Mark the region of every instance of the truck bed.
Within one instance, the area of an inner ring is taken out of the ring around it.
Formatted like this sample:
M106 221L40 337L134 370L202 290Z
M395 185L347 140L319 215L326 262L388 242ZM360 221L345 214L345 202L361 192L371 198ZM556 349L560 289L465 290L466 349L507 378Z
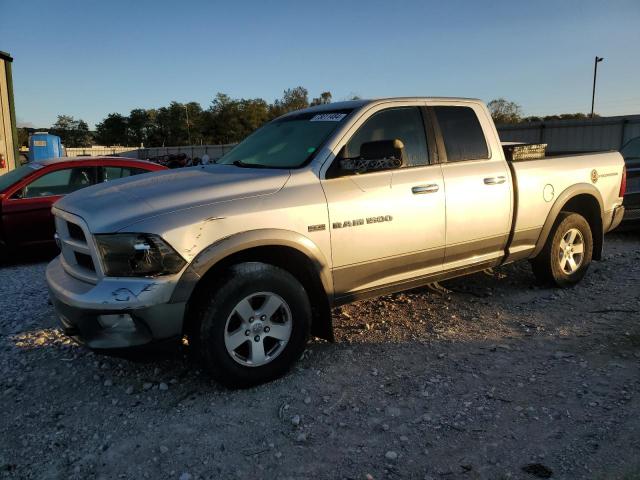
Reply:
M606 203L607 199L618 198L621 178L620 155L617 151L600 153L563 155L526 160L509 161L511 172L514 177L515 213L514 231L518 232L539 228L543 225L552 206L565 190L577 183L595 187L599 193L605 215L613 210L613 206Z

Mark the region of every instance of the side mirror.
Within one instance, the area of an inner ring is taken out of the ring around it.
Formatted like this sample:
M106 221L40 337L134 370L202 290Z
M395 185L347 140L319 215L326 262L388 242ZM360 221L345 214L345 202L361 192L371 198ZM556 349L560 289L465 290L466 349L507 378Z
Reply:
M379 171L399 168L403 165L404 159L404 145L402 141L398 139L385 140L366 142L361 145L359 158L349 158L340 160L340 168L344 171L354 173L361 173L373 171Z

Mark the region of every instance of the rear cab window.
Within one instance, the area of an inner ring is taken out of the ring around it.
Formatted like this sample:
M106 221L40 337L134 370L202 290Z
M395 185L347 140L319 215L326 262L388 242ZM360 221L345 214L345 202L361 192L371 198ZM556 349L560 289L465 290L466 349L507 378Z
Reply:
M447 156L447 162L454 162L485 159L489 159L489 152L484 132L476 114L474 110L469 107L453 106L436 106L433 107L443 140Z

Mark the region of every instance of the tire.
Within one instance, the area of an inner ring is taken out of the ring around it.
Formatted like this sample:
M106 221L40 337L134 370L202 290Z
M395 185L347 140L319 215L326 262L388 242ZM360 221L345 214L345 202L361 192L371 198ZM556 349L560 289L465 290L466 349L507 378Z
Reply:
M562 288L574 286L584 277L592 260L593 246L593 240L591 228L585 218L579 214L570 212L561 212L550 234L544 247L537 257L531 261L533 272L536 277L541 283L554 285Z
M196 349L196 354L213 377L221 383L231 388L245 388L263 383L282 376L302 354L308 341L311 321L311 305L306 291L295 277L281 268L259 262L249 262L231 266L221 279L205 284L194 304L194 322L190 337L190 344Z

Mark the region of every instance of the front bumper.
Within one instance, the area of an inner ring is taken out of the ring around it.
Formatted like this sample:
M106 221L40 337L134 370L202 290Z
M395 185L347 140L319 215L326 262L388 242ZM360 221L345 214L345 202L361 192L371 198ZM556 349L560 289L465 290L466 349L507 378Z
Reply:
M177 277L165 278L103 278L95 285L76 279L65 271L58 256L47 266L46 275L50 296L62 327L66 334L78 342L96 350L114 350L145 345L178 337L182 334L183 321L186 302L172 302L171 298L178 281ZM127 319L119 324L109 326L104 318L117 318Z

